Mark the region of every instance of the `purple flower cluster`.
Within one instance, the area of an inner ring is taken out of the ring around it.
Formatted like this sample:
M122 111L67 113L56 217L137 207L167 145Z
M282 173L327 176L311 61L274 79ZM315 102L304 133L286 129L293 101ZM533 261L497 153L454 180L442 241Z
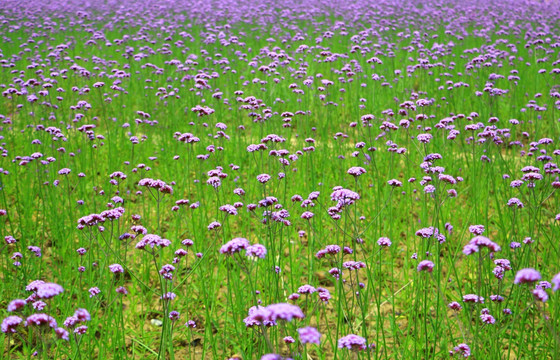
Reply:
M250 308L248 316L243 321L247 327L258 326L262 325L267 326L275 326L278 321L285 321L289 322L295 319L303 319L305 316L300 308L295 305L284 303L279 303L277 304L273 304L266 307L256 306Z

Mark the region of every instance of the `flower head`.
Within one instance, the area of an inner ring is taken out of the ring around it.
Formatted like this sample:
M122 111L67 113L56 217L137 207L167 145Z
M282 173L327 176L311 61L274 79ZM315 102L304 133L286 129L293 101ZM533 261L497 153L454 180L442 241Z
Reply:
M1 327L1 331L4 333L15 333L17 332L17 328L23 321L23 319L18 316L13 316L13 315L5 318L2 322Z
M423 271L432 272L434 267L434 263L431 261L427 260L423 260L418 264L417 269L418 273L419 272Z
M345 348L349 349L353 351L359 351L366 350L367 348L366 339L360 336L354 334L350 334L348 335L343 337L338 340L338 348L344 349Z
M250 257L254 257L264 259L267 253L267 250L265 246L260 244L253 244L255 245L251 245L246 248L246 256Z
M320 344L320 341L321 335L317 329L313 327L303 327L305 328L300 328L297 330L299 335L300 340L302 344L310 343L314 343L318 345Z
M220 253L228 255L232 255L246 249L250 246L250 244L248 240L244 238L235 238L224 244L220 249Z
M367 172L366 171L364 168L360 167L352 167L346 172L349 174L355 177L358 177L363 174Z
M31 314L25 321L25 326L48 326L52 328L58 327L57 326L57 324L56 320L52 317L46 314L42 313Z
M143 237L136 245L137 250L138 249L143 249L147 247L148 246L152 249L154 249L154 247L161 247L161 248L170 246L171 245L171 241L170 240L161 238L159 235L151 234L147 234L143 236Z
M559 290L560 290L560 273L558 273L552 278L551 282L553 286L552 289L555 292Z
M36 293L39 298L44 299L49 299L55 296L60 294L64 291L63 287L57 284L53 283L44 283L37 286L37 288Z
M518 284L531 283L538 281L541 279L541 275L537 270L530 268L524 268L526 269L522 269L517 272L514 280L514 284Z
M459 344L458 346L454 347L452 351L450 351L450 354L453 355L458 354L464 357L465 358L469 357L471 355L471 351L469 346L468 345L463 343L464 344Z

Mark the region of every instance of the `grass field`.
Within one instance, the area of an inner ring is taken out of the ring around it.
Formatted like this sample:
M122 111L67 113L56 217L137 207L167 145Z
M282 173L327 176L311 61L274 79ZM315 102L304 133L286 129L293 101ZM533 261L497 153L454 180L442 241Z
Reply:
M316 1L152 1L6 1L0 2L0 153L0 269L0 359L447 359L560 359L560 169L556 162L560 152L560 4L556 1Z

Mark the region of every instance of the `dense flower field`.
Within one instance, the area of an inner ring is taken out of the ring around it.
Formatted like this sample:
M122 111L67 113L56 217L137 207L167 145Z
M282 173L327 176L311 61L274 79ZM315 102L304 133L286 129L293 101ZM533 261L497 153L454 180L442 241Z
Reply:
M557 1L324 0L186 1L25 1L7 0L0 3L0 154L0 320L0 358L79 359L460 359L560 359L560 166L560 6Z

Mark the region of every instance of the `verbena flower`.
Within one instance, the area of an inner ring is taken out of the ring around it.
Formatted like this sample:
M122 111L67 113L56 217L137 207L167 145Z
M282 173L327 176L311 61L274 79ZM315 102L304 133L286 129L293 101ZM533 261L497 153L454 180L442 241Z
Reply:
M466 358L470 357L471 353L471 351L470 347L466 344L462 343L464 344L459 344L458 346L454 347L452 351L450 351L450 355L453 356L453 355L457 354L465 358Z
M250 244L248 240L244 238L235 238L224 244L220 249L220 253L228 255L232 255L246 249L250 246Z
M255 245L251 245L246 248L246 256L250 257L254 257L264 259L267 253L267 250L264 245L258 244L253 244Z
M25 306L27 303L27 301L23 299L17 299L13 300L8 304L7 309L8 312L12 312L20 310L25 307Z
M541 275L539 272L534 269L530 268L524 268L526 269L522 269L517 272L514 280L514 284L518 284L531 283L538 281L541 279Z
M59 327L55 329L55 333L59 339L63 339L64 340L69 341L69 333L66 329Z
M44 284L39 284L36 289L36 293L39 298L44 299L49 299L55 296L60 294L64 291L63 287L57 284L53 283L42 283Z
M113 265L109 265L109 270L113 273L122 273L124 272L124 268L119 264L111 264Z
M378 245L383 247L387 247L391 246L392 243L390 239L386 237L382 237L378 239L377 243Z
M25 326L47 326L52 328L56 328L57 324L56 320L52 317L46 314L42 313L36 313L38 314L33 314L27 317L26 321L25 322Z
M24 322L24 320L18 316L13 316L13 315L5 318L2 322L1 327L1 331L8 334L12 333L16 333L17 331L18 326Z
M343 337L338 340L338 348L344 349L345 348L354 351L362 351L367 349L367 345L366 341L367 340L362 337L354 334L350 334Z
M90 294L90 298L94 297L101 293L100 289L97 287L93 287L88 290L88 291Z
M346 172L349 174L355 177L359 177L361 175L366 173L366 171L364 168L360 167L352 167Z
M419 272L423 271L432 272L434 267L434 263L431 261L427 260L423 260L418 264L417 269L418 273Z
M552 278L551 282L553 285L552 290L555 292L559 290L560 290L560 273L558 273Z
M319 345L320 341L321 335L317 329L313 327L303 327L305 328L300 328L297 330L299 335L300 341L302 344L313 343Z
M151 234L147 234L143 236L143 237L136 245L137 250L138 249L144 249L149 246L152 250L156 247L162 248L167 247L172 244L170 240L161 238L159 235Z

